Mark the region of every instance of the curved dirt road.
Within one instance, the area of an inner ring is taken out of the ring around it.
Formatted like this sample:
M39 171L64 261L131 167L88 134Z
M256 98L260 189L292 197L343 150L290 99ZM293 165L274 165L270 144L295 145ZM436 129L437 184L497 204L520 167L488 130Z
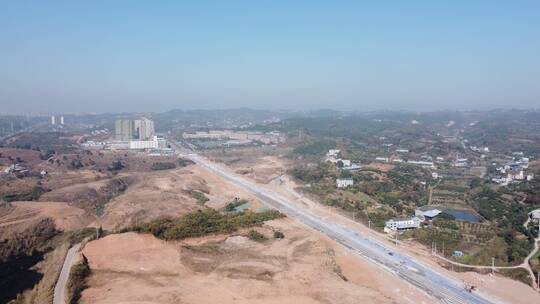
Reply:
M72 266L75 259L76 254L79 250L81 244L79 243L70 248L67 253L62 267L61 272L55 286L54 291L53 300L53 304L65 304L66 287L68 280L70 271Z

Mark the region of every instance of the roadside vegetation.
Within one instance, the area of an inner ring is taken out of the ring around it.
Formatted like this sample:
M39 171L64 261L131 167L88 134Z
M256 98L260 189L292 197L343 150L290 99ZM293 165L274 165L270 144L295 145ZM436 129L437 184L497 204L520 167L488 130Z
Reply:
M249 203L250 202L244 199L235 199L235 200L229 203L225 206L225 211L229 212L233 212L236 208L247 203Z
M284 215L275 210L271 210L259 213L249 211L237 213L230 213L224 214L212 209L206 209L191 213L175 219L161 219L127 229L125 231L133 231L145 233L150 233L159 238L167 240L176 240L191 237L198 237L210 234L221 233L229 233L235 231L240 228L245 228L259 225L267 221L283 217Z
M86 280L91 272L86 257L83 256L82 261L72 266L71 268L67 285L67 303L72 304L78 303L81 296L82 292L87 286Z

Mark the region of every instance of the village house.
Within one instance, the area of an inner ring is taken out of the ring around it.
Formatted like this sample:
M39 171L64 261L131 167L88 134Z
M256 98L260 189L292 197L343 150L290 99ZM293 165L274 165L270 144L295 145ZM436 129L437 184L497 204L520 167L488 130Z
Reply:
M351 178L339 178L336 180L336 184L337 188L346 188L346 187L354 185L354 180Z
M414 216L413 217L399 218L394 218L387 221L384 230L386 233L390 233L396 231L401 231L415 229L420 227L421 221L418 217Z

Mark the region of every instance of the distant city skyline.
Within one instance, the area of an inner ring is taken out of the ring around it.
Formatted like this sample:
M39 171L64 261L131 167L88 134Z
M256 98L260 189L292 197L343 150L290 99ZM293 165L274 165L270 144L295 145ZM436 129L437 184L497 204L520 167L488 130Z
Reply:
M540 101L540 1L453 1L448 3L424 1L362 3L358 1L325 2L321 1L269 2L238 1L156 2L115 1L86 3L25 1L5 3L0 11L0 112L19 114L150 112L162 112L173 109L226 109L243 107L257 109L313 110L324 108L353 111L392 110L426 111L445 110L487 110L497 108L539 108Z

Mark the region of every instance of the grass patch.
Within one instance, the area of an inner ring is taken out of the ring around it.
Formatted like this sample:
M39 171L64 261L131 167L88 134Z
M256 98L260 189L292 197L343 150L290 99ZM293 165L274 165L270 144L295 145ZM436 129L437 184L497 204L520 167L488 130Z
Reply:
M193 198L196 199L199 204L204 205L209 199L204 193L197 191L194 190L190 193Z

